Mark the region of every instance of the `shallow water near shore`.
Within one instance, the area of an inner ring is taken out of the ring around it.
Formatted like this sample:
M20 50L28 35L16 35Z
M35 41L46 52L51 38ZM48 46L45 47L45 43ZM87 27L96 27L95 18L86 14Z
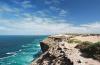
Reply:
M40 42L41 41L46 37L48 36L0 36L0 65L29 65L32 61L32 60L36 59L41 52L41 49L39 44Z

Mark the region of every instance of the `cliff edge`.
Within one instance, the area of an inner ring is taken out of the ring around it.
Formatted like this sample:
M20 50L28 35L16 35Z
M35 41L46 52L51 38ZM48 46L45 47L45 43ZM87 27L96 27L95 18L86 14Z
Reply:
M56 35L54 36L50 36L44 40L39 44L41 44L41 48L43 52L43 54L38 58L34 61L33 61L31 65L100 65L100 62L91 58L87 58L83 56L81 55L83 55L78 48L74 48L76 47L78 43L74 44L69 44L68 41L70 38L75 37L72 35Z

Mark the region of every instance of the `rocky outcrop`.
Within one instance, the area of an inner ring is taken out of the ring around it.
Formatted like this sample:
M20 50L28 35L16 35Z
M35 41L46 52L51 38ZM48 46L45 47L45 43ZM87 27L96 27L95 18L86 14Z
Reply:
M48 50L49 48L50 47L54 45L56 44L54 43L62 42L63 41L67 41L68 39L68 37L64 36L47 36L49 37L45 39L41 42L40 43L41 48L42 52L44 52Z
M51 45L53 45L53 43L60 42L64 39L63 38L59 36L55 37L53 36L49 36L49 37L45 39L41 42L40 43L41 48L42 52L44 52L48 50Z
M82 56L82 53L78 50L80 49L75 48L77 44L69 44L66 42L67 38L65 37L61 37L63 36L59 37L55 36L57 37L52 36L54 37L49 37L44 40L43 41L41 44L42 51L44 52L39 58L34 61L33 61L31 65L100 65L100 62L97 61L90 58L86 58Z
M66 53L64 52L69 49L65 48L64 47L62 43L62 47L59 45L55 43L55 46L54 44L51 48L47 49L49 50L47 51L43 54L35 61L31 64L34 65L73 65L73 62L68 58Z
M45 42L40 42L40 44L42 52L44 52L48 50L49 48L48 44L44 43Z

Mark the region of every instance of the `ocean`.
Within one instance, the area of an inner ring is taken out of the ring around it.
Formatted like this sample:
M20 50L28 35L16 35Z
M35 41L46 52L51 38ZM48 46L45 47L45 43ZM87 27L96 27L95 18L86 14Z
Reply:
M33 60L37 58L42 52L39 44L40 42L41 41L48 36L41 36L43 35L39 36L26 36L22 35L24 36L20 35L7 35L9 36L6 35L4 36L0 36L0 65L30 65L32 61Z

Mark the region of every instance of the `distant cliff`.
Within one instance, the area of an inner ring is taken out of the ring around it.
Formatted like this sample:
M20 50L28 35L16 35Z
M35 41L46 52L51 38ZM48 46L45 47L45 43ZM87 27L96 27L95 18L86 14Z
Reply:
M78 48L74 48L77 46L77 42L76 44L69 44L68 41L70 38L75 37L72 35L63 35L65 36L61 35L56 36L58 35L54 36L49 36L49 37L45 39L40 43L42 51L43 51L43 54L38 58L34 61L33 61L31 65L100 65L100 62L95 60L91 58L87 58L83 57L81 52L80 52Z

